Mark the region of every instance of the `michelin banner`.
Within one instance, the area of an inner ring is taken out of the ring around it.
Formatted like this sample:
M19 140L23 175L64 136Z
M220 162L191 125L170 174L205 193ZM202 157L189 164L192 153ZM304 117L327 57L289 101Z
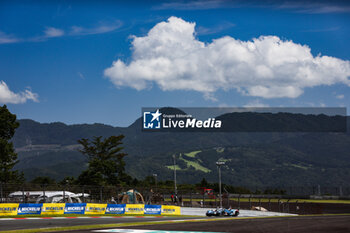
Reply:
M44 215L59 215L64 214L65 203L44 203L42 207L41 214Z
M0 216L31 215L56 215L71 214L92 215L115 214L144 215L142 214L151 215L180 215L181 213L180 207L176 206L156 205L130 204L105 204L83 203L46 203L42 204L26 203L0 203Z
M127 204L126 207L125 214L144 214L144 206L146 205L140 204Z
M86 203L66 203L64 210L64 214L83 214L85 213Z
M145 205L144 208L144 214L148 214L159 215L161 214L161 205Z
M0 207L0 216L15 215L17 214L17 212L19 205L18 203L6 203L2 204L1 202Z
M107 206L105 214L125 214L126 204L107 204Z
M162 215L181 215L181 208L177 206L170 206L162 205L161 212Z
M18 209L17 214L20 215L25 215L32 214L39 215L41 214L42 206L44 205L40 204L24 203L20 203Z
M106 209L107 205L108 204L99 204L87 203L86 205L85 214L105 214Z

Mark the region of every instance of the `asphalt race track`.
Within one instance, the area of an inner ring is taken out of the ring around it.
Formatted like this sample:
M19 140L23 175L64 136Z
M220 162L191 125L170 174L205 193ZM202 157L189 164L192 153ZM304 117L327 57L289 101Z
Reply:
M185 219L197 219L200 217L161 217L163 218L155 217L141 217L143 218L135 217L101 217L91 218L87 217L71 218L61 218L58 217L54 218L48 218L42 219L36 218L20 219L4 220L0 220L0 232L12 230L30 229L43 228L64 227L84 225L106 224L127 223L138 222L159 221L163 221Z
M123 229L142 229L164 231L183 231L216 232L248 233L281 233L279 232L288 233L334 233L346 233L350 232L350 215L343 216L343 215L332 216L309 216L287 217L262 218L244 219L233 219L221 221L199 222L153 225L141 226L125 227L120 227ZM66 233L94 232L94 230L85 230L83 231L66 231ZM110 228L114 230L118 228ZM111 232L118 232L116 231L108 231ZM132 231L128 232L132 233Z

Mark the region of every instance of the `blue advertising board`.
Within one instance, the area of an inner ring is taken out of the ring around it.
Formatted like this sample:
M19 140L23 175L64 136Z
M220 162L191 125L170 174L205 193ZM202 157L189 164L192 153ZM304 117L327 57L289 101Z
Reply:
M144 210L144 214L161 214L161 205L145 205Z
M20 215L32 214L36 214L40 215L41 213L42 208L42 204L23 203L22 203L20 203L18 209L17 214Z
M125 210L126 204L107 204L107 206L105 214L125 214Z
M64 210L64 214L83 214L85 213L86 203L66 203L65 206Z

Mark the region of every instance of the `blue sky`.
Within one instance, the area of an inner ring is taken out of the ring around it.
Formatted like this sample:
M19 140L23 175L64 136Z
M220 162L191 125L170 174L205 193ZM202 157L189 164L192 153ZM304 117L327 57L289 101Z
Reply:
M0 1L0 104L6 104L19 119L29 118L40 122L89 123L102 123L117 126L127 126L141 115L141 107L163 106L186 107L250 106L293 107L349 107L350 47L350 4L342 1L276 1L254 2L209 0L205 1L156 1L138 2L124 1L120 2L106 1L33 1Z

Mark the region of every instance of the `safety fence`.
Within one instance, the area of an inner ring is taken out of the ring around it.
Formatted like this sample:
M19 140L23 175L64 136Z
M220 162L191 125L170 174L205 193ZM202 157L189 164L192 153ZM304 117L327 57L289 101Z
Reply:
M181 215L181 210L179 206L157 205L131 204L108 204L86 203L43 203L39 204L29 203L0 203L0 216L30 215L56 215L73 214L92 215L96 214L99 215L108 214L143 215Z

